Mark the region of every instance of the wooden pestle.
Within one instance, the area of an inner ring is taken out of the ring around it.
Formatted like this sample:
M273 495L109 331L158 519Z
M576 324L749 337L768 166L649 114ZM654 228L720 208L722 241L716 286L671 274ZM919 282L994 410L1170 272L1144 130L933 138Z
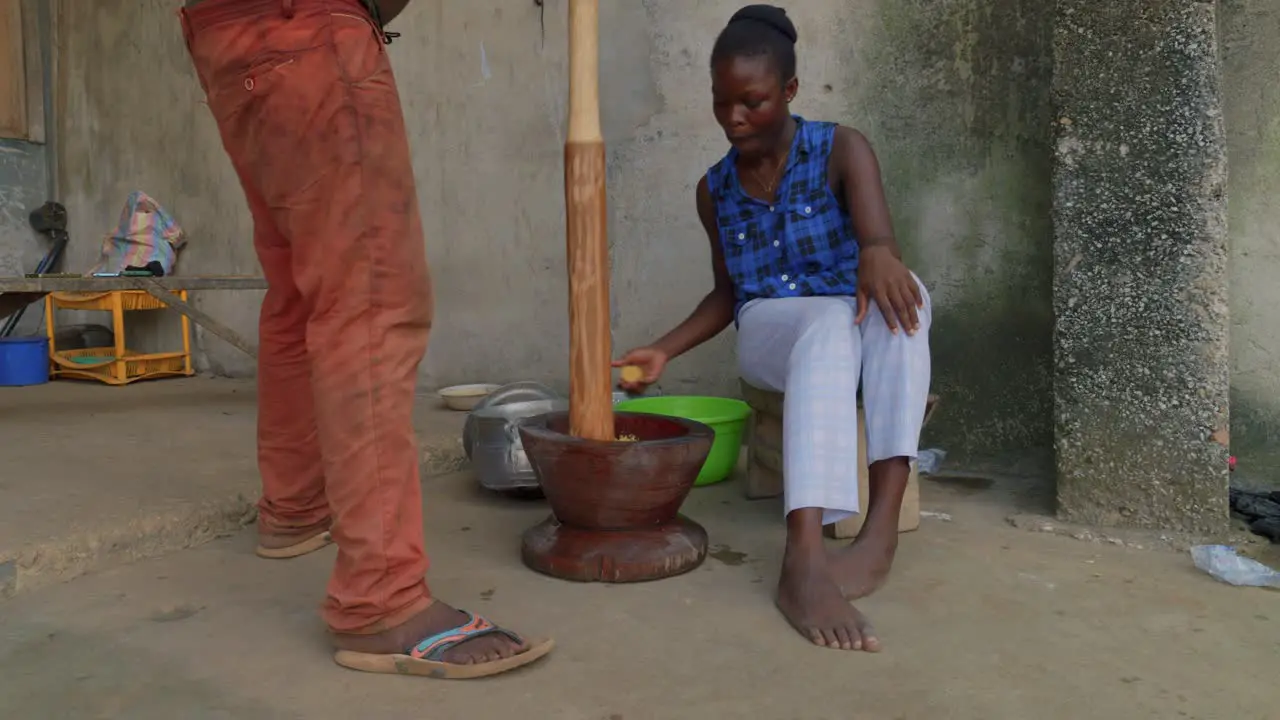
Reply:
M570 434L589 440L613 442L615 438L611 377L610 276L607 235L605 146L601 130L598 91L599 32L598 0L569 0L569 112L565 159L565 181L569 291L570 353Z

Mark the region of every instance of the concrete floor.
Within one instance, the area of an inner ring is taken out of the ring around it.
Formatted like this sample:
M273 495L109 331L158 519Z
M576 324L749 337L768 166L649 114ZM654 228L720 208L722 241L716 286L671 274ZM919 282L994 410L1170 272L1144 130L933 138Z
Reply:
M121 561L134 560L200 544L238 529L251 511L258 487L255 451L256 398L253 380L193 378L145 382L117 388L90 382L59 381L29 388L3 388L0 392L0 437L4 438L0 461L0 597L67 579ZM454 470L464 464L459 437L465 416L438 408L434 398L423 397L415 410L426 472Z
M543 503L507 501L480 492L468 473L451 473L426 479L426 536L433 555L432 585L442 597L531 634L551 633L560 645L547 662L511 676L473 684L363 675L333 665L315 613L334 550L283 563L255 559L249 530L196 547L97 571L66 583L26 588L0 609L0 716L19 718L235 719L389 717L629 720L698 718L831 719L1217 718L1280 717L1274 679L1280 644L1280 593L1225 587L1196 572L1186 554L1090 542L1012 527L1005 516L1037 511L1045 488L1029 481L923 482L923 507L930 512L920 531L904 536L896 573L887 589L859 605L874 619L887 649L877 657L808 646L782 621L770 603L783 532L778 502L745 502L736 482L695 490L684 510L707 526L715 548L703 567L683 577L636 586L577 585L544 578L524 569L518 558L519 533L546 515ZM12 440L15 427L38 427L50 404L31 402L26 423L17 423L9 393L3 395L8 468L37 464L18 480L5 469L0 529L13 536L15 522L41 524L28 516L77 510L86 522L146 517L146 496L163 480L170 489L158 505L198 505L215 494L252 491L252 399L227 381L116 389L45 389L63 398L41 454L31 434ZM74 399L100 392L131 401L112 414ZM448 417L424 420L441 438ZM78 412L101 420L67 425ZM152 477L150 484L130 484L134 475ZM25 493L47 487L27 505Z

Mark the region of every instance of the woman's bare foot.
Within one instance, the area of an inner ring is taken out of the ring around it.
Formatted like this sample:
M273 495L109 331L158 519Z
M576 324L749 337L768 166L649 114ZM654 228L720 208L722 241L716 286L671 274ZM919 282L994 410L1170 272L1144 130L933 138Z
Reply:
M466 614L440 601L435 601L427 608L400 626L373 635L360 635L332 633L336 649L376 655L406 654L425 639L466 624L469 619ZM469 640L445 652L441 660L446 663L463 665L484 663L514 656L528 650L527 644L518 643L503 633L493 633Z
M847 600L856 600L872 594L884 585L892 567L898 543L898 521L910 469L909 461L903 456L875 462L870 468L869 489L870 500L865 522L856 540L850 546L829 554L830 573Z
M816 645L836 649L875 652L880 651L880 643L867 619L843 597L841 590L829 573L825 555L821 549L811 552L797 551L789 548L784 558L776 602L779 609L795 629Z
M829 553L828 560L831 575L847 600L856 600L870 595L882 587L888 578L895 556L897 544L896 528L885 538L883 533L862 533L851 545Z

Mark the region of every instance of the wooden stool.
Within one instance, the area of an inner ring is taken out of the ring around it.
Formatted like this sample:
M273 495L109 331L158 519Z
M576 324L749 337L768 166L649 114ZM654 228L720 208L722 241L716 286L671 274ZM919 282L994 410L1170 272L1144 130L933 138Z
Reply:
M783 468L783 418L784 394L759 389L740 380L743 398L753 410L748 442L748 465L745 494L749 499L763 499L777 497L784 493ZM920 522L918 467L913 460L899 518L899 532L908 532L918 529ZM863 409L860 404L857 411L858 435L858 481L860 505L863 510L867 507L869 488L868 463L866 457L865 421ZM864 522L865 514L861 512L824 529L829 537L844 539L856 537ZM936 407L938 397L930 395L924 421L928 422Z

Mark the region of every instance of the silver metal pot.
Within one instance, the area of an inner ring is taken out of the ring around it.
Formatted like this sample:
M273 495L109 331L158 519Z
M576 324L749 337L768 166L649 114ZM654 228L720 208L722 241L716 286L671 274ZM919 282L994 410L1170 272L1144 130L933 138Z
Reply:
M498 405L544 400L560 399L562 397L551 389L539 383L531 381L522 381L503 386L483 399L473 408L465 423L462 440L467 459L472 459L475 436L475 424L474 413Z
M523 419L551 412L568 410L569 402L561 398L494 405L473 411L469 419L474 420L473 424L471 457L475 473L482 487L491 490L504 492L539 488L539 484L523 448L518 429L519 422Z

